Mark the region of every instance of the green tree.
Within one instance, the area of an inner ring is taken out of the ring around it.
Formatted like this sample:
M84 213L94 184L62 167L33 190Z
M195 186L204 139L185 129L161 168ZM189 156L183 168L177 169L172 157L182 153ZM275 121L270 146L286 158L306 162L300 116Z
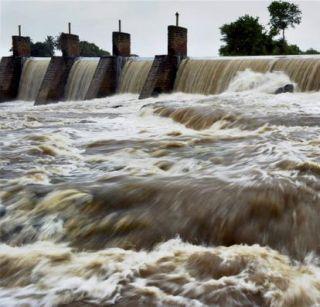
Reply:
M31 42L31 56L40 57L52 57L54 54L55 45L54 38L51 36L47 36L47 37L44 42L37 42L35 43Z
M102 49L93 43L91 43L87 41L81 41L79 42L80 48L80 56L85 57L96 57L107 56L111 54L109 52ZM60 35L59 34L54 40L55 47L59 50L61 50L60 39Z
M110 53L100 48L96 45L93 43L92 43L85 41L80 41L80 56L87 57L97 57L106 56L110 55Z
M220 29L222 36L222 41L226 43L219 50L220 54L225 56L240 55L264 55L270 53L272 46L272 40L265 30L263 26L259 22L259 18L246 15L237 19L236 21L229 24L224 24Z
M316 54L320 54L320 52L312 48L310 48L308 49L302 53L305 54L311 54L309 55Z
M296 4L283 1L273 1L268 7L270 18L271 31L276 35L282 32L282 40L285 41L285 30L289 27L293 27L293 28L301 22L301 12Z
M297 55L302 54L302 52L298 46L293 44L289 44L281 39L279 40L274 40L273 43L273 47L272 54L275 55Z

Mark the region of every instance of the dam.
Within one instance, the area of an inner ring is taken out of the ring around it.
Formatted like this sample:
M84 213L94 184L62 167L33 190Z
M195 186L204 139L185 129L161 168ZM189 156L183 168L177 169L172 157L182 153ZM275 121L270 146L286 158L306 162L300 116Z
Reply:
M260 58L246 59L248 58L218 59L203 60L201 59L182 59L177 70L172 92L178 92L194 94L214 95L224 92L238 73L242 71L249 70L262 73L273 72L282 72L286 74L292 82L296 84L296 90L304 92L320 90L320 57L275 57L266 59ZM92 81L100 59L91 59L79 58L73 64L67 79L64 89L63 101L85 100L89 88ZM24 63L18 90L17 100L35 101L37 97L40 87L49 64L49 59L39 59L29 58ZM152 65L152 60L143 60L131 58L124 65L119 77L118 88L114 93L133 93L140 94L145 84Z
M131 56L131 39L130 34L119 31L113 33L112 39L113 45L113 56L92 59L80 57L79 36L69 33L63 33L60 38L62 51L62 57L55 57L51 59L38 59L30 57L30 37L13 36L14 56L2 59L0 67L0 80L3 84L0 93L0 101L16 99L30 101L35 101L36 105L68 100L84 100L105 97L119 93L136 93L142 99L165 93L179 92L194 94L214 95L224 92L238 73L247 70L261 73L282 72L287 75L298 91L318 91L320 87L320 61L318 56L226 57L207 59L196 59L187 57L187 29L177 25L168 27L168 55L158 55L153 59L145 59Z

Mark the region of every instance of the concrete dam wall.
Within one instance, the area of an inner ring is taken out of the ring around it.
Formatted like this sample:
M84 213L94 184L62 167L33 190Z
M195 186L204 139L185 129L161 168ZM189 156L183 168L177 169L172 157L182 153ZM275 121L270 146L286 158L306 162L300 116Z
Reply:
M113 55L100 58L80 58L79 36L68 33L62 33L60 37L62 56L49 58L30 58L30 37L12 36L13 56L2 58L0 64L0 102L18 99L20 100L35 101L36 105L61 101L86 100L104 97L120 93L136 93L142 99L173 91L189 93L207 94L216 94L225 91L238 72L249 69L253 71L263 73L280 71L284 72L297 87L300 91L318 91L320 87L320 57L315 56L311 57L300 56L288 57L250 57L221 58L206 60L188 59L187 54L187 29L177 25L168 27L167 55L158 55L152 60L146 60L131 56L131 35L120 31L112 33Z

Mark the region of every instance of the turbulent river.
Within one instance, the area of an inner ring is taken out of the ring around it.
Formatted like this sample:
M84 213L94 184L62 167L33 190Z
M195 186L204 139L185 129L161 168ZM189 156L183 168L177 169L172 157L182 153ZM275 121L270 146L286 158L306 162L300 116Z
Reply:
M310 306L320 304L320 167L320 92L273 94L274 90L290 81L283 73L257 73L245 71L238 74L224 93L208 96L178 93L138 101L137 94L125 94L89 101L66 102L35 107L32 102L18 101L0 104L0 306L133 306L207 306Z

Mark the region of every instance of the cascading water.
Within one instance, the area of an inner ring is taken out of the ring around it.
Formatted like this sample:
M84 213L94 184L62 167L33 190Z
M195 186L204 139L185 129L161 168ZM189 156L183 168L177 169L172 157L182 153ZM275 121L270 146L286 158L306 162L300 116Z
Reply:
M30 58L25 61L22 72L19 87L18 96L18 100L29 101L34 101L36 98L42 82L50 61L49 58L42 59L36 58Z
M89 87L97 67L99 61L97 58L87 59L82 58L77 60L76 60L71 69L67 82L65 89L65 99L68 101L84 100Z
M296 58L290 59L282 58L277 60L272 67L271 71L282 71L286 73L290 78L292 80L296 83L301 91L316 91L320 90L320 58L303 58Z
M178 70L177 76L174 89L179 92L209 94L216 94L225 91L228 87L232 79L236 76L237 72L249 69L253 71L263 73L281 71L288 75L291 80L297 84L298 88L302 91L316 91L320 89L320 58L308 58L301 57L297 58L254 58L252 59L244 58L208 60L197 60L189 59L183 60Z
M128 60L125 64L121 75L120 82L120 86L119 93L140 93L142 89L147 77L152 64L152 60Z

